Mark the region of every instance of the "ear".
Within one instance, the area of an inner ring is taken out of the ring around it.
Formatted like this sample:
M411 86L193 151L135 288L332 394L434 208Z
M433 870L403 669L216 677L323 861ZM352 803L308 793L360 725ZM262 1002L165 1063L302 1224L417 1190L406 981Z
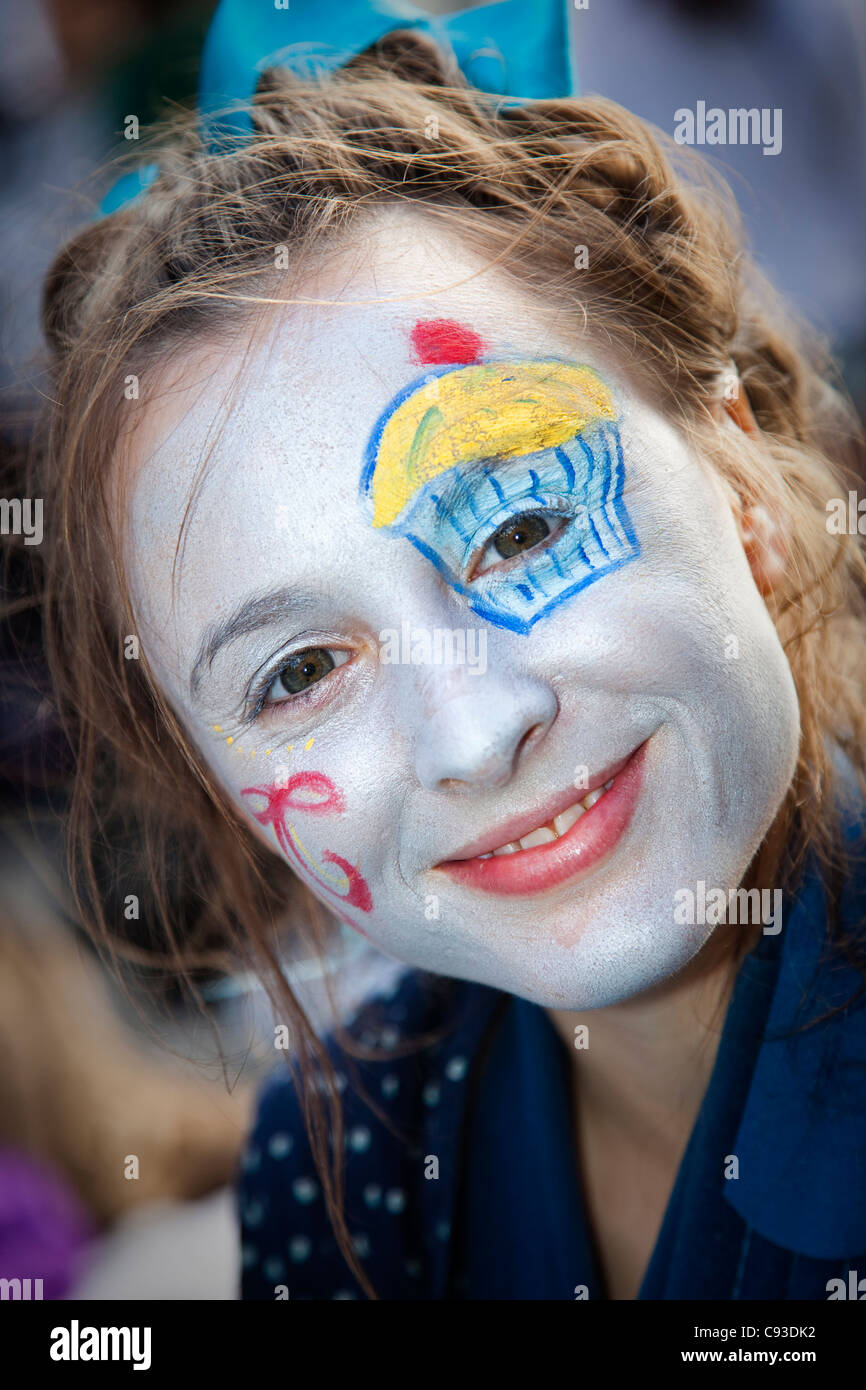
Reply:
M724 489L728 496L742 544L757 587L765 598L775 589L785 574L788 550L786 528L764 505L755 504L744 507L742 499L728 483ZM746 393L733 364L722 380L722 392L716 408L717 417L724 423L730 422L748 436L757 441L760 437L760 430L755 419Z
M746 392L734 366L724 376L722 382L721 409L737 427L749 436L757 436L760 432L756 422Z
M774 591L785 575L788 555L787 530L764 504L757 503L744 506L743 501L728 480L722 479L723 489L729 503L743 548L759 592L765 597Z
M774 591L785 575L787 558L786 535L781 525L763 505L755 504L743 510L740 505L737 523L741 541L757 587L765 597Z

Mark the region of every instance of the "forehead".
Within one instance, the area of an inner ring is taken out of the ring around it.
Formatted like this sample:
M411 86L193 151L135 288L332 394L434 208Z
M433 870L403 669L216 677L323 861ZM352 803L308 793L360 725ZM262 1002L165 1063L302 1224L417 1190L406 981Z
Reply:
M125 549L134 605L141 619L162 633L170 623L178 646L186 646L205 608L213 618L278 577L290 583L300 569L311 583L332 573L338 539L344 571L353 545L370 544L370 528L357 496L365 453L374 425L396 396L424 371L423 363L478 349L498 357L575 356L604 372L608 365L574 334L574 308L566 315L522 291L511 276L462 244L454 234L429 216L393 210L367 222L339 251L277 293L292 302L268 307L231 337L183 349L144 393L125 458L130 487ZM422 326L443 319L452 327L431 329ZM182 522L185 527L181 554L177 550Z

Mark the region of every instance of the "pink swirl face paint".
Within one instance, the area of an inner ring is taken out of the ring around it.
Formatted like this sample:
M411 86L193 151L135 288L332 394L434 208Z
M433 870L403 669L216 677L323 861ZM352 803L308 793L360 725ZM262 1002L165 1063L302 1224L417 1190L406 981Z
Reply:
M336 876L318 862L306 847L294 824L298 813L315 816L340 815L346 810L343 794L325 774L314 771L296 773L284 783L267 787L250 787L243 789L241 794L251 812L263 827L272 827L280 847L316 880L317 885L348 905L368 913L373 905L370 890L358 868L330 850L324 850L321 855L324 864L332 864L341 872Z

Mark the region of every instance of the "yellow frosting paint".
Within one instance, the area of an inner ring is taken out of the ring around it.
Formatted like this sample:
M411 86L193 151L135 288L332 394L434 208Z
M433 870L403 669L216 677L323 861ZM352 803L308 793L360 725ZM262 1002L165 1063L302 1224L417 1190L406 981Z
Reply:
M461 368L427 382L398 406L387 421L381 435L372 482L373 527L392 525L418 488L458 464L525 454L560 445L597 420L616 420L616 412L611 392L591 368L554 361L543 362L476 364Z

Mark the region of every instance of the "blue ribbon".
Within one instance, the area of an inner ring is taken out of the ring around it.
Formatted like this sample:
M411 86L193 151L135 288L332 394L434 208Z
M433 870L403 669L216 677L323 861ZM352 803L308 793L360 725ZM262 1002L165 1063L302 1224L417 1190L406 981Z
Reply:
M431 37L444 51L452 54L468 83L477 89L519 101L561 97L578 93L576 68L570 48L565 0L500 0L446 16L431 16L386 0L342 0L334 12L323 10L322 0L287 0L287 8L279 8L276 0L221 0L209 28L202 56L198 103L204 126L214 142L222 134L249 134L253 128L248 107L263 69L277 66L301 73L333 71L394 29L412 29ZM110 189L99 209L105 216L142 195L158 175L158 165L148 164L125 175ZM336 30L339 44L323 43L322 31L327 28Z

